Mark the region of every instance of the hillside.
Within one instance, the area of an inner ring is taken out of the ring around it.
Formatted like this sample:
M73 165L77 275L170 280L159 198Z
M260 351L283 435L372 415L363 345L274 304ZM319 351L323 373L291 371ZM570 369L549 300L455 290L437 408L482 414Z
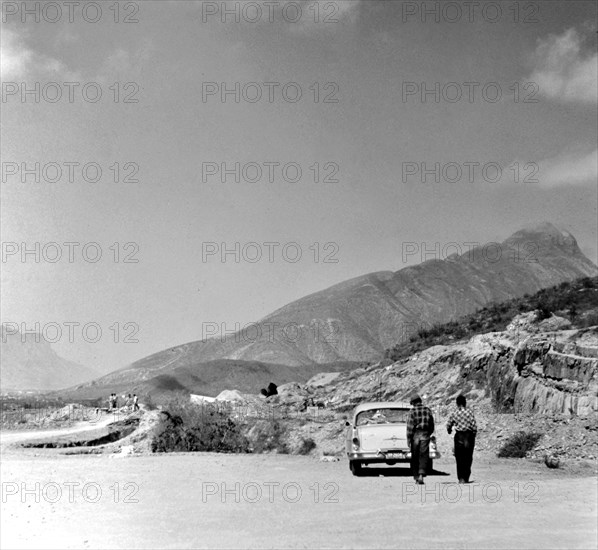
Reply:
M436 433L440 446L447 454L452 446L452 437L447 434L444 427L457 395L464 394L477 417L479 430L475 450L497 452L506 439L517 432L537 433L541 436L528 456L542 456L547 452L560 457L594 459L598 454L598 326L573 329L567 320L554 316L544 319L536 311L517 315L503 331L484 333L446 345L435 345L389 364L379 363L338 375L324 384L286 384L279 388L279 395L268 398L268 406L275 410L274 417L285 421L281 442L291 447L311 438L320 452L341 456L343 452L344 418L360 403L370 401L406 401L413 392L418 392L432 409L438 426ZM299 420L294 419L293 411L304 411L309 403L321 403L323 408L311 412L307 410Z
M331 372L342 372L357 368L361 364L348 362L323 365L314 364L298 367L251 361L240 361L223 359L199 364L185 364L172 368L167 368L155 373L148 374L147 378L132 379L129 370L117 371L95 380L69 389L55 393L63 399L76 400L103 398L113 392L120 394L136 393L141 396L142 401L148 398L155 400L171 392L183 392L215 397L224 389L235 388L245 392L257 394L272 381L278 385L293 381L304 382L323 370Z
M43 391L56 389L95 378L99 375L95 370L64 359L57 355L48 342L39 334L7 333L2 325L0 352L0 387L2 392L24 390L39 390Z
M479 247L460 255L454 255L442 260L431 260L393 272L389 271L372 273L346 281L288 304L259 321L249 334L239 333L222 338L186 343L149 356L109 375L125 384L133 385L180 366L193 366L221 359L228 359L295 366L334 363L340 361L376 361L386 349L416 333L422 328L450 321L471 313L492 302L498 303L567 281L598 275L598 268L582 254L574 237L549 223L515 232L498 247Z
M489 304L474 313L446 323L421 328L406 341L401 341L385 351L384 358L391 362L407 357L426 348L489 332L504 331L513 318L519 313L537 310L541 319L549 318L553 313L566 318L576 328L581 328L598 325L598 277L580 279L570 282L564 282L557 286L544 289L532 295L527 295L500 303Z

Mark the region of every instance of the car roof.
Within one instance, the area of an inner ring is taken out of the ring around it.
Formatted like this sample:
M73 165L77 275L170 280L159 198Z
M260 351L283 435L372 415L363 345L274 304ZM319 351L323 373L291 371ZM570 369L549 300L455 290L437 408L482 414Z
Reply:
M387 408L408 409L412 408L410 404L405 402L400 402L368 402L362 403L356 407L354 411L354 416L364 411L374 409Z

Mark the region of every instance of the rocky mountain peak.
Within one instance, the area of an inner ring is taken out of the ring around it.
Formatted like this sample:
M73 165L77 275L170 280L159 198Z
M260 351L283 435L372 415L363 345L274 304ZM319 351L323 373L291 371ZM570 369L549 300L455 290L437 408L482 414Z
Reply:
M544 222L528 226L516 232L507 239L504 244L513 245L520 245L526 243L530 245L535 244L544 248L559 248L571 252L578 252L579 250L575 237L567 231L561 229L549 222Z

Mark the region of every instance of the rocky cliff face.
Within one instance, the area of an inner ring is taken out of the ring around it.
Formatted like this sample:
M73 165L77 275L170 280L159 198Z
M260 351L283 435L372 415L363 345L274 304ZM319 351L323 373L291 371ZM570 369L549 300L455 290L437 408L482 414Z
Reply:
M505 331L478 335L467 341L444 346L435 346L389 365L378 364L344 373L321 374L304 384L292 383L279 386L279 395L267 399L268 404L277 418L287 419L287 438L291 448L298 448L301 441L311 439L316 442L318 451L344 457L344 418L357 404L367 401L405 401L413 391L417 391L432 409L437 423L436 438L445 456L452 448L452 437L447 434L444 426L458 394L464 393L477 418L478 428L476 451L489 451L495 453L510 436L520 431L539 433L541 437L529 456L542 458L546 453L557 456L595 459L598 453L598 326L572 331L568 321L554 316L538 322L537 313L533 312L517 316ZM292 419L303 414L299 421Z
M362 401L404 401L414 390L425 396L426 402L443 413L459 393L465 394L470 402L481 410L502 412L548 414L571 416L589 416L598 413L598 327L576 330L567 329L568 321L554 317L538 323L535 312L520 315L505 331L474 336L469 341L446 346L435 346L385 367L377 365L339 374L325 384L311 382L304 386L299 385L290 393L324 402L329 409L348 411ZM286 386L280 386L281 395L288 393Z
M516 376L511 368L509 375L513 377L514 384L513 407L518 411L544 414L561 413L572 415L588 416L597 412L596 397L598 390L598 332L596 327L579 331L559 331L529 335L518 345L512 356L511 364L518 371Z

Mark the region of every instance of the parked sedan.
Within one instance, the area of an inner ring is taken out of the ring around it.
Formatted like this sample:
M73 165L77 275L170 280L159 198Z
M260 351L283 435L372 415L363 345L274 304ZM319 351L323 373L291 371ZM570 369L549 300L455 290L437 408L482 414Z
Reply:
M355 476L360 475L363 466L370 464L382 463L393 465L399 462L410 462L411 454L407 441L407 422L411 408L409 404L401 402L370 402L360 404L355 408L351 420L347 421L346 450L351 471ZM430 442L430 457L428 469L430 473L433 468L433 460L440 457L434 435Z

